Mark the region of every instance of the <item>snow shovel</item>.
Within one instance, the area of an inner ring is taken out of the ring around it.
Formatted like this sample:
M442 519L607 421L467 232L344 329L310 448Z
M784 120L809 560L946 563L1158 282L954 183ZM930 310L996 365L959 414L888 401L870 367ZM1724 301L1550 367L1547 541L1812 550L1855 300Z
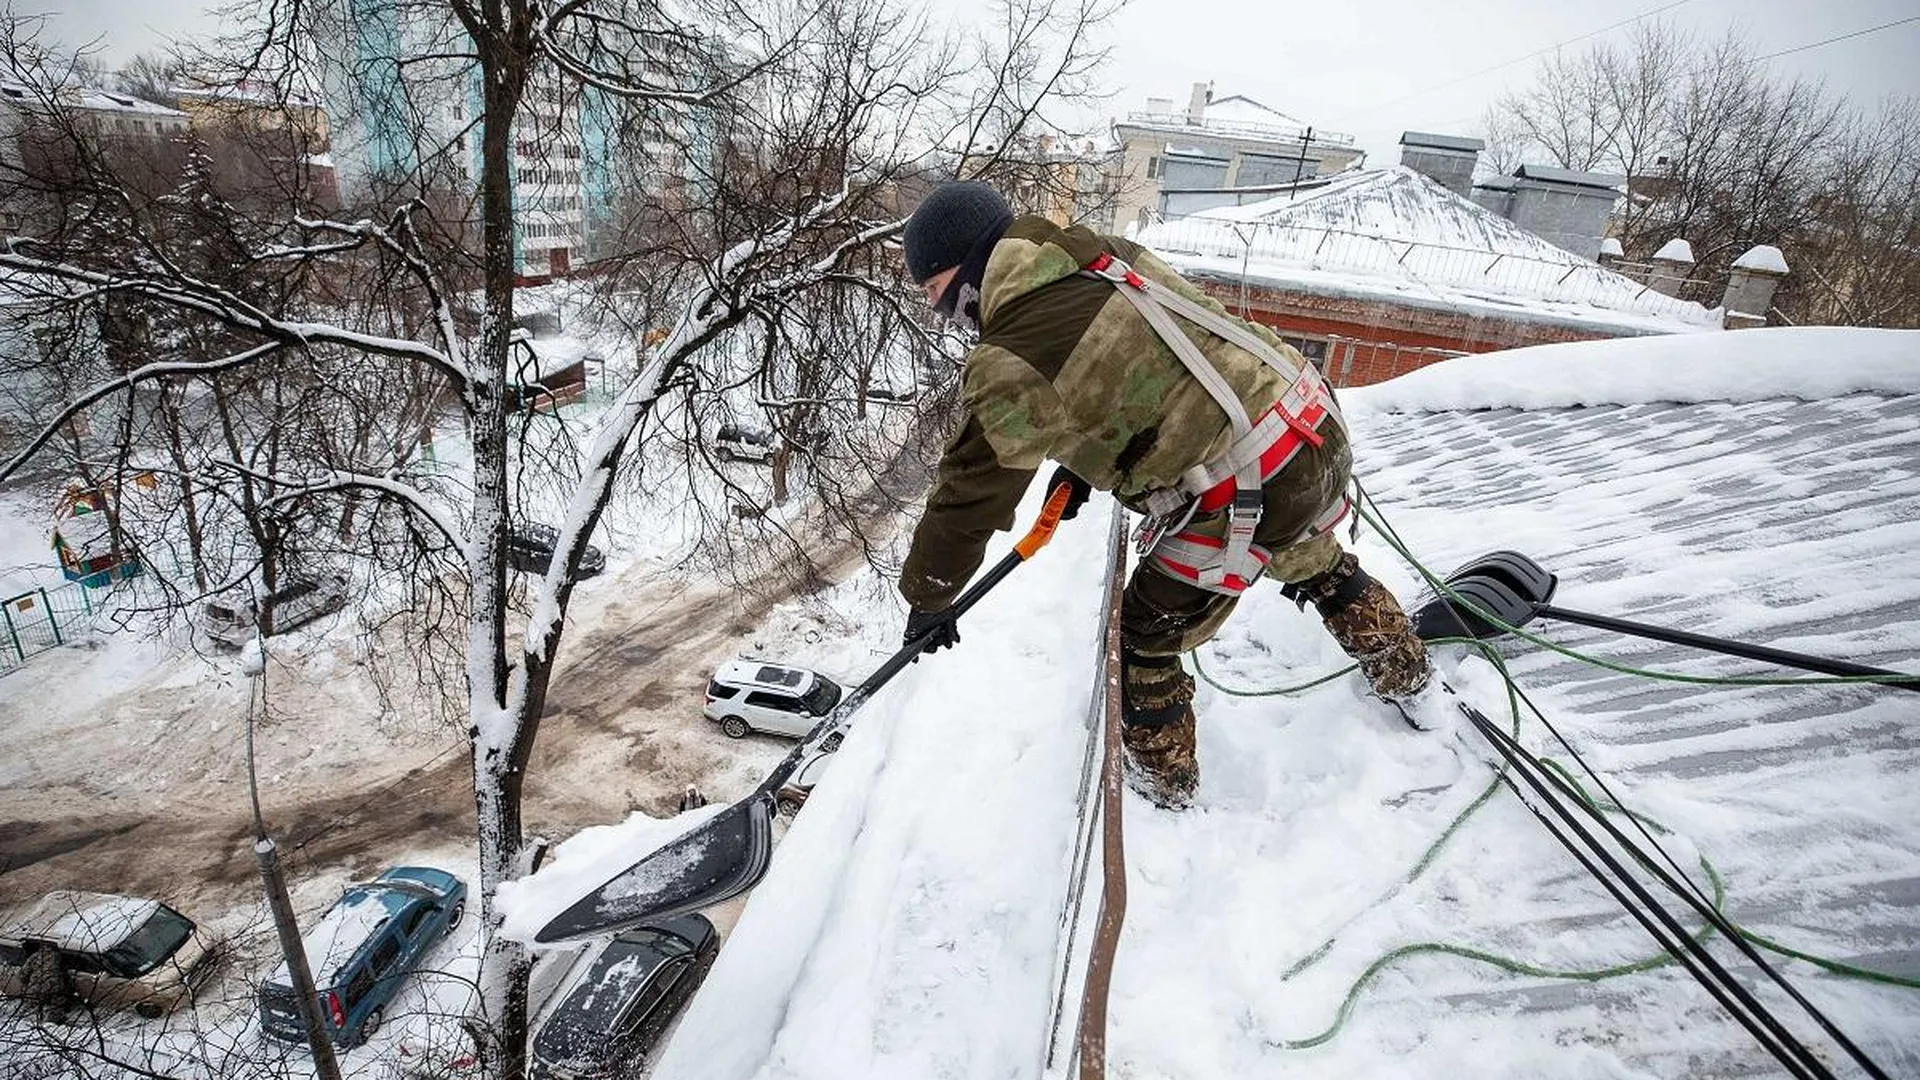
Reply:
M1445 579L1447 587L1472 606L1438 595L1419 607L1413 617L1415 632L1424 639L1464 636L1486 639L1502 635L1507 627L1521 627L1534 617L1544 617L1643 638L1836 676L1863 676L1891 680L1883 684L1920 692L1920 675L1911 674L1804 654L1557 607L1549 603L1557 585L1557 578L1523 553L1497 550L1474 560Z
M535 936L536 943L549 944L615 932L708 907L751 889L764 875L770 862L777 793L809 750L846 725L849 717L922 652L931 631L900 649L848 695L803 738L753 792L698 827L640 859L547 923ZM954 602L955 615L963 614L1052 538L1072 490L1064 484L1052 490L1035 524L1013 549Z

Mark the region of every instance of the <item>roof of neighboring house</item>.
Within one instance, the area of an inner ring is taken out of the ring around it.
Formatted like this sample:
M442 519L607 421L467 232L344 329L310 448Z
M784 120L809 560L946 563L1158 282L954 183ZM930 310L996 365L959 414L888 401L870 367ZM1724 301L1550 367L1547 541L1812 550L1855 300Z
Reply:
M1232 95L1212 100L1205 106L1200 124L1191 123L1183 109L1167 113L1133 112L1115 125L1161 131L1266 141L1298 142L1310 130L1314 143L1351 146L1355 138L1349 134L1321 129L1242 95Z
M186 118L183 112L127 94L94 87L70 87L61 87L56 93L69 106L96 112L146 115L156 117ZM15 82L0 81L0 103L10 102L25 108L35 108L39 106L43 92Z
M1405 131L1399 141L1401 145L1469 152L1477 152L1485 149L1485 141L1476 138L1411 131Z
M1521 165L1514 174L1518 178L1618 191L1626 185L1627 178L1621 175L1579 171L1543 165Z
M1623 335L1718 330L1719 316L1698 304L1668 297L1558 247L1413 170L1399 167L1339 174L1320 186L1237 207L1226 207L1147 226L1135 236L1183 272L1215 280L1256 285L1327 295L1386 300L1408 307L1477 314L1489 319L1538 322Z

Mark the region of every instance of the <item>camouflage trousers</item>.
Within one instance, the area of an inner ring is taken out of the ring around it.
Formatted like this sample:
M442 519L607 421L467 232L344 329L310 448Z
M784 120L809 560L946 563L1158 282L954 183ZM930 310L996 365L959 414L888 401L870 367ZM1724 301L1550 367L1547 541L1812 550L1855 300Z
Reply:
M1358 663L1374 692L1387 699L1408 697L1424 686L1432 673L1423 643L1412 631L1410 620L1392 593L1361 570L1354 555L1344 552L1335 536L1330 532L1277 550L1265 573L1289 587L1289 595L1315 605L1332 637ZM1151 724L1176 715L1193 697L1193 680L1172 659L1212 639L1237 607L1238 597L1207 591L1142 563L1131 578L1122 601L1123 699L1130 722Z

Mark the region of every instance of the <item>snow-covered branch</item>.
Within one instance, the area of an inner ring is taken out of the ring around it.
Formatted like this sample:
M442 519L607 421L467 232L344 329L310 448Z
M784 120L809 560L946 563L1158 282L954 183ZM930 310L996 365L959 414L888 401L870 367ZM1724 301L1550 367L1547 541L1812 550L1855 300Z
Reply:
M448 355L464 367L462 342L448 298L448 293L437 270L419 251L411 214L421 204L415 199L395 212L397 231L416 242L410 244L390 230L365 219L352 223L296 218L296 225L319 232L336 232L358 238L370 238L401 259L426 291L434 314L434 321Z
M70 264L24 256L16 250L27 242L14 237L0 253L0 268L53 277L107 292L131 293L210 317L230 327L254 332L274 339L279 345L305 347L323 343L425 363L442 371L462 390L471 381L466 366L448 353L417 341L359 332L330 324L281 319L223 290L190 280L180 283L149 277L96 272Z
M134 371L99 384L68 405L15 455L0 466L0 483L10 477L56 436L60 429L94 404L115 393L126 392L143 383L175 375L203 376L248 366L285 347L283 342L274 341L213 361L170 361L148 364Z
M310 496L350 490L372 491L393 498L424 519L452 546L464 553L468 546L464 533L450 514L422 490L391 478L335 469L313 478L295 478L266 474L231 460L214 460L212 466L246 476L277 490L265 502L265 506L272 507Z

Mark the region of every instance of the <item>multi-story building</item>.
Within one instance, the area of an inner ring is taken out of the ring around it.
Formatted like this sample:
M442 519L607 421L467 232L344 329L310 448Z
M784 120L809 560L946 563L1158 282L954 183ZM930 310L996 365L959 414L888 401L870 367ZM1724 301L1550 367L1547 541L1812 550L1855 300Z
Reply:
M1160 216L1177 216L1239 201L1232 193L1289 183L1342 170L1363 157L1351 135L1319 129L1241 95L1215 99L1210 84L1195 83L1186 110L1177 112L1171 99L1148 99L1147 108L1113 124L1113 136L1120 149L1110 161L1107 186L1112 192L1112 216L1100 223L1112 232L1138 227Z
M232 184L265 184L277 191L299 190L324 207L338 205L338 186L331 154L330 124L325 105L316 95L286 91L267 85L245 80L230 85L177 87L171 92L196 134L210 147L210 154Z
M56 120L73 124L74 134L107 151L148 156L163 172L172 164L171 155L160 153L188 132L189 120L182 111L126 94L78 85L49 89L0 80L0 236L22 230L41 196L47 194L45 175L39 183L27 183L30 174L44 171L68 135L54 126Z

